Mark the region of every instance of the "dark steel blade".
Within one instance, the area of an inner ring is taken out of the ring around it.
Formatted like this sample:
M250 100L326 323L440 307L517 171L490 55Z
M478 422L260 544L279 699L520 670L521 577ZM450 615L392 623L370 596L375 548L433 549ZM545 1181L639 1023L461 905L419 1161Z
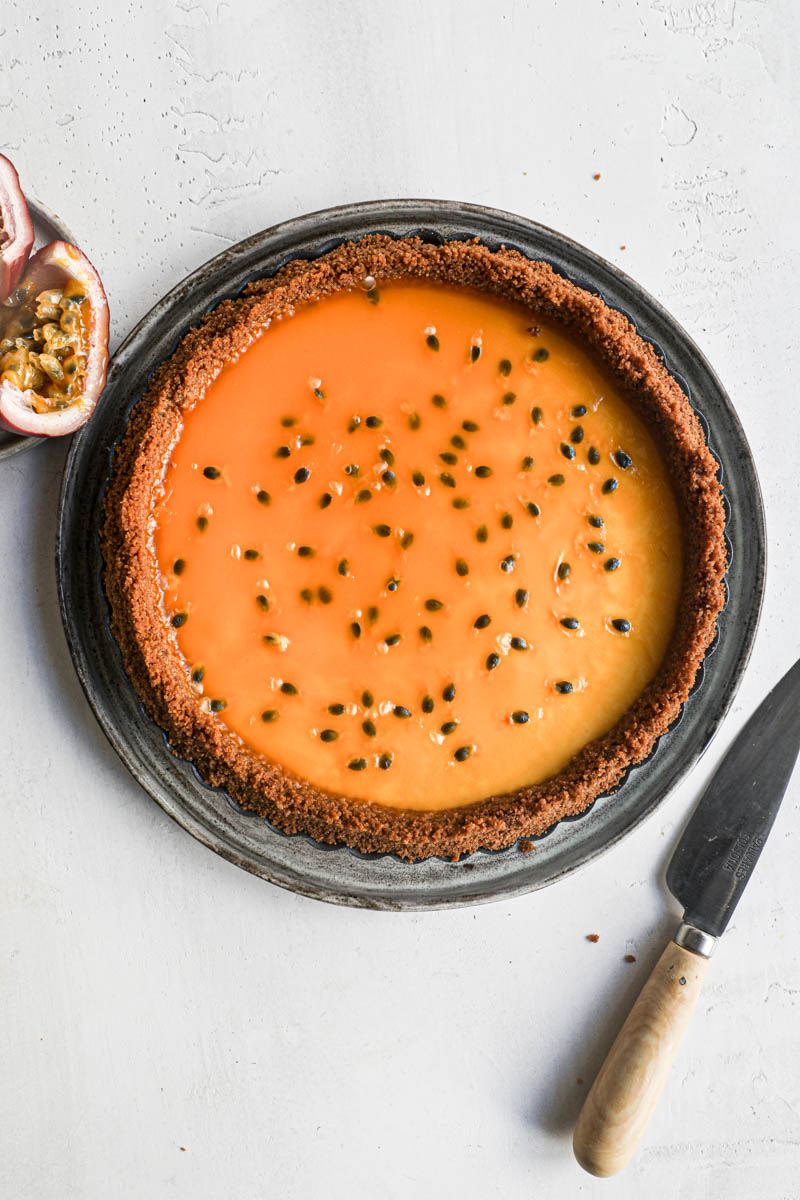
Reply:
M716 937L723 933L751 875L776 816L794 768L800 746L800 660L772 690L735 739L704 792L682 836L669 865L666 878L671 892L685 907L684 921Z

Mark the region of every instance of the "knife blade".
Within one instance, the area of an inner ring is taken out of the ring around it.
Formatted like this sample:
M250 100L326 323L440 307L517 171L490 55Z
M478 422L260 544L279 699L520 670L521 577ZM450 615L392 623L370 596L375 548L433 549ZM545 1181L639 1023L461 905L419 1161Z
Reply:
M583 1105L575 1130L572 1146L579 1164L592 1175L610 1176L622 1169L632 1156L652 1114L701 989L716 940L724 932L754 870L787 789L800 749L800 660L771 691L734 740L705 789L681 837L667 869L667 886L684 908L683 919L642 990L615 1041Z
M799 660L773 689L741 730L711 779L681 837L667 870L666 879L670 891L685 909L682 925L694 928L715 939L723 933L752 874L772 826L791 777L800 748L800 664ZM678 945L697 940L681 932Z

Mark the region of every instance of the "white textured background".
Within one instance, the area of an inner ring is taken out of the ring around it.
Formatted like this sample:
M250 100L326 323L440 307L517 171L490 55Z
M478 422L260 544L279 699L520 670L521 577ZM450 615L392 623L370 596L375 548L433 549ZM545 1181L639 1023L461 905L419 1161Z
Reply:
M666 856L702 782L748 712L800 650L798 509L798 132L800 11L794 0L529 0L384 0L116 3L4 0L0 9L0 148L16 161L26 189L63 215L101 271L110 297L115 345L161 293L224 246L271 223L331 204L385 196L436 196L496 204L553 225L617 262L661 299L698 340L726 382L757 456L767 506L772 564L757 648L731 716L700 769L624 844L565 883L507 905L419 917L340 910L285 894L219 860L172 824L124 772L96 726L73 675L57 614L51 552L63 445L45 446L0 466L0 1193L7 1200L307 1200L594 1196L780 1200L800 1198L800 776L796 776L754 882L714 960L707 989L641 1153L619 1180L598 1183L571 1162L569 1134L587 1085L671 928L675 910L660 882Z

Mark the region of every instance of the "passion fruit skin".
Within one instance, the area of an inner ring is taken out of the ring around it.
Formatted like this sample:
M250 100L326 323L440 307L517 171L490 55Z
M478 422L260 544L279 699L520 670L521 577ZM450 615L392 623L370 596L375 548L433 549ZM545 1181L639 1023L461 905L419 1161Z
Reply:
M24 272L34 240L34 231L27 205L21 188L17 171L8 158L0 154L0 303L2 303L18 284Z
M74 432L86 423L92 414L105 385L108 363L109 313L106 295L98 273L86 256L75 246L58 240L42 248L31 258L21 283L22 288L30 287L34 294L50 288L63 287L71 280L77 281L84 290L90 313L85 366L80 392L68 407L38 413L32 403L35 391L23 389L5 379L0 382L0 427L18 435L45 437L63 436Z

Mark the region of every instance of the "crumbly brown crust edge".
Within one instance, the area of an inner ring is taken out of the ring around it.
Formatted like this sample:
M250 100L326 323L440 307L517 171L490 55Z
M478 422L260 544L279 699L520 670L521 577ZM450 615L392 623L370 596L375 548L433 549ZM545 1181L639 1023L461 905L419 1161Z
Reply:
M725 518L715 460L687 398L650 347L622 314L554 272L549 266L503 247L493 252L477 241L430 244L418 239L371 235L356 243L343 244L313 261L293 260L274 276L251 283L237 299L223 301L184 337L172 355L157 369L143 398L136 405L116 452L105 500L101 540L112 629L127 673L148 713L166 733L174 753L194 763L202 778L287 833L304 833L321 842L343 844L364 852L393 853L410 862L434 855L455 858L482 848L499 849L542 834L562 818L584 811L600 795L615 789L629 768L645 759L679 714L714 635L725 597ZM150 539L151 505L168 454L181 429L182 410L195 402L232 353L242 350L276 313L343 288L358 286L368 273L384 279L411 275L480 288L520 302L578 332L622 384L630 402L657 436L681 510L685 544L684 575L678 621L668 652L654 680L608 734L588 745L555 778L510 794L490 797L470 806L438 812L396 810L327 793L245 747L216 717L199 709L164 611Z

